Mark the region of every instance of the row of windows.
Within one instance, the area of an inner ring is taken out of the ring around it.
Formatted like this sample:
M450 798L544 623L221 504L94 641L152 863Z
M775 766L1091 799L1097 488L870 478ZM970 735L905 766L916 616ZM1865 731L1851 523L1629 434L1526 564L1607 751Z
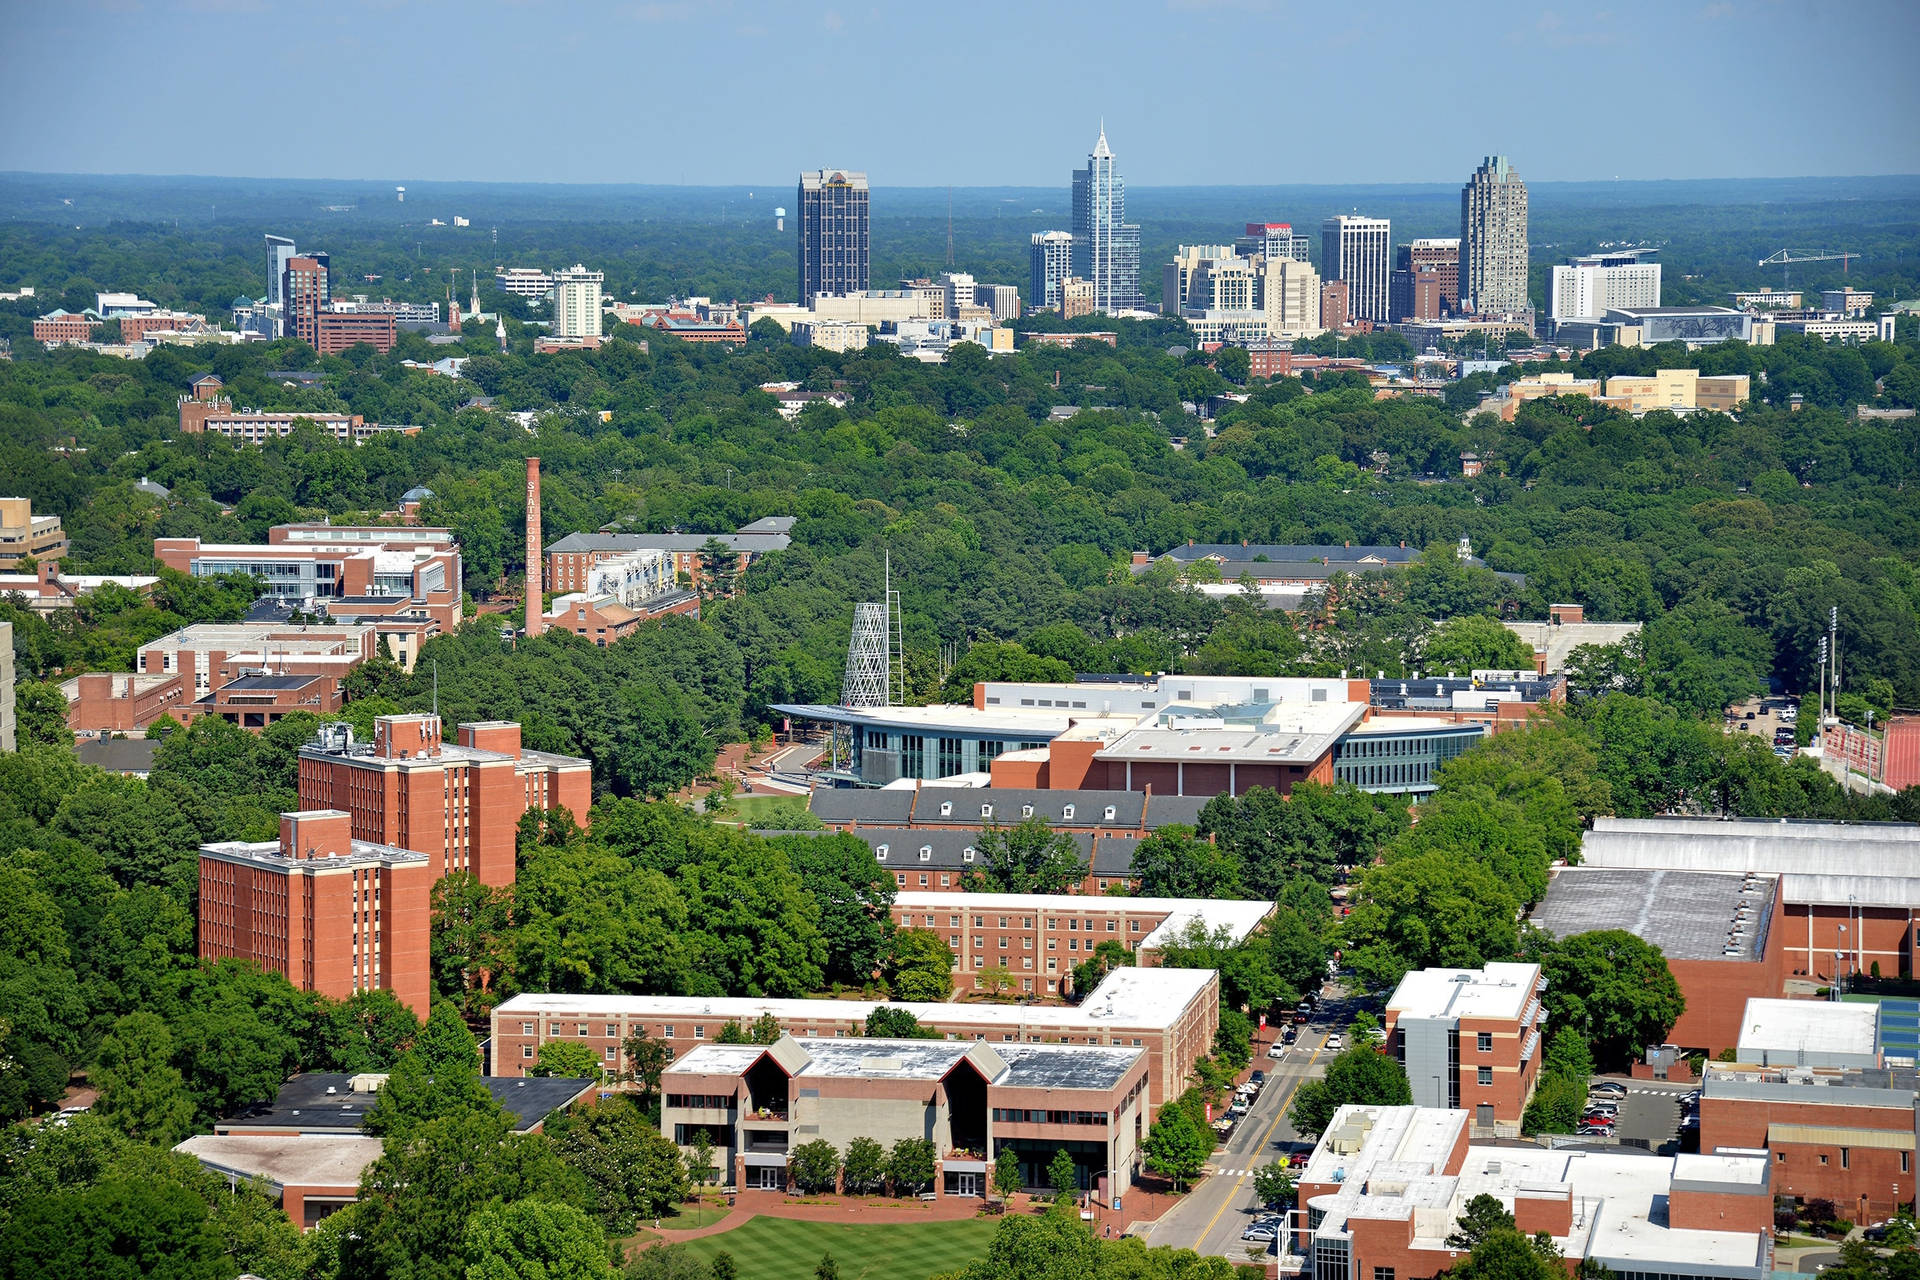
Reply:
M735 1104L734 1095L679 1094L670 1092L665 1099L665 1105L669 1108L723 1110L732 1108Z
M1019 1123L1069 1125L1095 1125L1107 1123L1108 1117L1105 1112L1003 1108L992 1108L992 1120L997 1123Z
M1115 1047L1142 1047L1142 1037L1114 1036L1104 1042L1099 1036L1089 1036L1080 1041L1068 1036L1050 1038L1037 1035L1027 1035L1025 1043L1084 1043L1090 1045L1110 1044ZM962 1040L983 1041L988 1039L984 1033L974 1032L969 1037L947 1032L945 1039L952 1041ZM790 1033L801 1038L820 1038L820 1031L809 1027ZM536 1035L536 1023L522 1022L521 1034L530 1037ZM567 1034L566 1028L561 1024L550 1024L549 1038ZM1002 1042L1018 1043L1022 1038L1016 1033L1003 1033ZM578 1036L589 1036L589 1024L565 1024L577 1027ZM831 1038L850 1038L847 1028L836 1028ZM608 1038L617 1038L617 1025L606 1024ZM523 1045L523 1057L534 1057L533 1044ZM674 1027L663 1027L665 1039L674 1039ZM696 1039L703 1039L705 1026L695 1026ZM609 1046L605 1051L610 1061L615 1050ZM1032 990L1032 979L1025 982L1025 989ZM670 1060L674 1053L670 1048L667 1053Z
M1840 1148L1838 1152L1840 1169L1850 1169L1850 1148ZM1911 1152L1900 1151L1900 1172L1904 1174L1910 1172ZM1830 1163L1830 1155L1821 1152L1817 1157L1819 1165L1827 1167ZM1787 1158L1787 1150L1776 1150L1776 1163L1784 1163Z

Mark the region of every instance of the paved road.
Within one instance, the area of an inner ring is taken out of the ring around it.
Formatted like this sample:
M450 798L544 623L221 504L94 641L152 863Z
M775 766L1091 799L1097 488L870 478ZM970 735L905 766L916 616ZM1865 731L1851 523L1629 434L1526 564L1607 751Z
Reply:
M1190 1248L1200 1253L1246 1262L1252 1249L1255 1257L1266 1256L1267 1247L1240 1240L1241 1231L1261 1208L1253 1192L1252 1171L1285 1154L1303 1155L1311 1150L1286 1121L1286 1113L1301 1082L1324 1075L1326 1036L1351 1021L1354 1002L1336 997L1325 1000L1312 1023L1300 1029L1299 1039L1280 1060L1263 1058L1258 1063L1270 1076L1253 1107L1209 1162L1210 1175L1156 1225L1148 1238L1151 1245Z

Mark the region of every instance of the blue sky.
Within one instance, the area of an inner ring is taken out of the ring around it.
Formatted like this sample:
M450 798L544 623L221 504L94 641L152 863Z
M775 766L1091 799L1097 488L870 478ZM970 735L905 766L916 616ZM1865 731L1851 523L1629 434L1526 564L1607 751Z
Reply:
M824 0L802 5L699 0L331 0L0 0L1 94L15 123L0 136L0 170L483 181L787 184L805 166L866 168L877 186L1060 185L1090 147L1102 117L1130 185L1458 182L1486 152L1504 151L1530 181L1920 173L1920 0L1686 0L1531 4L1301 0L941 0Z

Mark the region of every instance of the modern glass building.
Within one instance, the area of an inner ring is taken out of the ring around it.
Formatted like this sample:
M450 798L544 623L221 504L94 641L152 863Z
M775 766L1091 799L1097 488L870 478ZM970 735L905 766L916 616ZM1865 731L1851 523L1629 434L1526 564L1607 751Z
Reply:
M1487 731L1482 724L1455 724L1413 723L1385 730L1372 727L1380 721L1369 721L1365 727L1348 733L1333 747L1334 780L1349 782L1369 792L1411 795L1417 799L1436 790L1435 775L1440 767L1477 744Z
M1073 275L1093 283L1095 309L1108 312L1139 307L1140 227L1125 222L1124 184L1103 128L1085 168L1072 174L1073 239L1072 244Z

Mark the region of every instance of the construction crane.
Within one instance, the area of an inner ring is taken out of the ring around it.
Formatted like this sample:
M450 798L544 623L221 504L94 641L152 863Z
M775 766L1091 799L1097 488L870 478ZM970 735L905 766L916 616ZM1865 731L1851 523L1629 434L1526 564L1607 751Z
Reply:
M1757 266L1781 265L1783 270L1783 289L1787 287L1789 270L1791 264L1839 260L1843 265L1843 274L1847 274L1848 264L1851 258L1865 256L1847 251L1797 251L1789 249L1783 249L1758 262Z

